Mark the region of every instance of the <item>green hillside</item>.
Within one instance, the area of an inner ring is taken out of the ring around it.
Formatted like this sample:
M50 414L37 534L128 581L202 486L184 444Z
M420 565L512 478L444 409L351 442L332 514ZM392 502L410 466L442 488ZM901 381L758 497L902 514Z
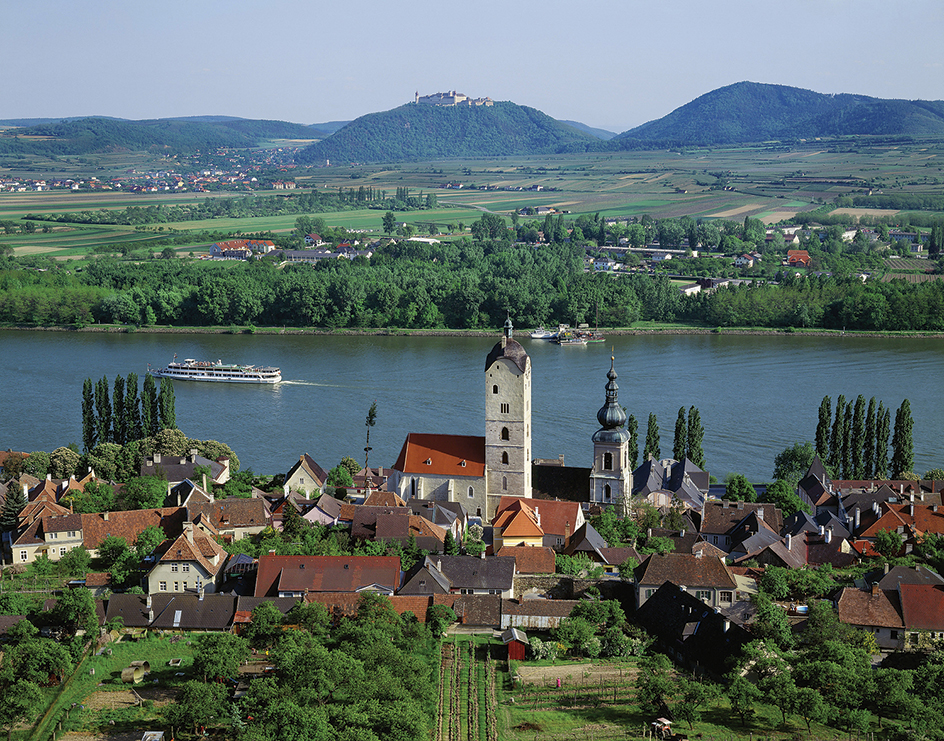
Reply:
M199 120L166 119L135 121L96 117L90 117L5 130L0 135L0 153L73 155L125 150L136 151L159 149L171 152L186 152L216 148L242 148L256 146L268 139L313 139L316 132L305 125L276 121L241 119L229 119L213 121Z
M944 135L944 101L914 101L881 99L849 94L829 95L793 87L747 82L740 82L705 94L665 116L620 134L612 143L618 148L633 148L644 142L683 144L726 144L784 139L870 135L913 136Z
M428 105L408 104L389 111L365 115L348 124L325 140L312 145L300 154L299 163L313 163L329 160L333 163L358 162L383 162L458 157L484 157L583 151L603 144L599 139L557 121L537 110L507 102L498 102L489 107L441 107Z

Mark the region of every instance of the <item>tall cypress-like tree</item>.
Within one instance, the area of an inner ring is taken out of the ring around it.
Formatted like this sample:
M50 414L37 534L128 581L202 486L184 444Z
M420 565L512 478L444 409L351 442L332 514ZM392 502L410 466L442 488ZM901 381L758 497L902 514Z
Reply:
M865 398L861 394L856 397L852 419L852 427L850 445L852 474L851 478L861 480L865 476L864 460L863 455L865 440Z
M109 394L109 388L107 376L103 376L96 384L95 393L95 403L97 415L97 443L111 442L112 428L112 409Z
M673 450L673 456L675 460L680 461L685 457L688 438L688 426L686 420L686 411L684 407L680 407L675 427Z
M158 398L159 420L159 429L176 429L175 397L173 385L169 378L162 378Z
M888 449L891 425L890 418L890 411L880 400L876 416L876 441L874 457L874 468L873 475L878 479L885 479L888 475Z
M700 419L700 412L694 405L689 408L688 421L687 457L697 466L704 471L706 463L702 445L704 437L704 428Z
M843 434L842 463L843 479L852 479L852 459L851 455L852 443L852 428L853 406L852 402L845 404L845 412L843 416Z
M892 440L892 448L891 471L892 479L901 479L903 475L912 471L914 464L913 423L910 408L910 402L906 397L903 401L896 414L894 432Z
M869 479L874 475L875 467L876 423L876 400L874 396L869 399L865 420L865 428L863 444L863 479Z
M660 441L660 434L657 419L655 413L649 413L647 432L643 456L644 462L651 457L657 460L661 458Z
M828 463L835 475L841 476L842 466L842 452L844 444L844 430L843 423L845 408L845 399L844 395L840 395L837 399L833 426L831 432L829 458Z
M143 386L142 405L142 424L145 437L152 437L160 430L159 425L160 421L158 403L158 396L156 384L153 376L149 372L145 377Z
M83 383L82 406L82 425L83 443L85 452L89 452L96 446L97 438L97 426L95 410L95 389L91 378L86 378Z
M6 495L0 515L0 531L5 532L12 532L17 529L19 515L27 503L27 498L21 486L17 485L11 485Z
M826 462L830 460L830 448L831 410L831 400L829 396L824 396L819 408L818 421L815 437L815 451L822 461Z
M637 467L639 455L638 440L638 421L633 415L629 415L627 421L627 431L629 435L629 441L628 445L629 449L630 467L632 471Z
M141 439L144 435L142 424L140 402L138 394L138 378L136 373L132 372L127 375L125 397L125 424L128 441L133 441Z
M113 409L113 424L112 433L113 442L123 446L127 441L125 398L125 379L121 375L117 375L114 382L114 387L112 399Z

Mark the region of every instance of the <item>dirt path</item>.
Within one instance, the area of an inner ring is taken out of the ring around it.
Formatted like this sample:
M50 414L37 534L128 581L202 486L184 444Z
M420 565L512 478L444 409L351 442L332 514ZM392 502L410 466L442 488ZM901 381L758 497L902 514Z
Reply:
M575 663L550 666L519 666L518 674L524 684L554 685L559 677L564 685L582 684L591 685L599 684L601 679L606 681L621 680L632 680L637 673L637 669L615 664L592 664Z
M95 692L85 699L83 703L87 709L94 711L119 709L136 706L138 702L134 694L129 689L119 691L99 691ZM168 704L174 700L175 694L173 690L161 688L144 688L134 690L145 700L152 700L157 708L158 707Z

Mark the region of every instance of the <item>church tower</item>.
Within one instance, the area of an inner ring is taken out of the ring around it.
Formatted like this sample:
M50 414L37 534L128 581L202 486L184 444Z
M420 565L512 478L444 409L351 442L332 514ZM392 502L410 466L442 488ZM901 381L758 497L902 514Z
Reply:
M590 498L591 502L607 505L614 505L621 517L629 514L629 502L632 490L632 473L629 462L629 434L624 428L628 417L618 402L618 393L617 374L615 370L615 358L611 356L611 368L607 374L606 395L605 405L597 412L597 419L602 427L592 435L592 439L594 448Z
M531 367L530 358L520 343L514 340L512 323L509 317L505 322L503 336L487 356L485 368L486 393L485 412L486 427L485 436L485 454L488 502L488 516L494 514L500 496L531 497L532 489L531 462L532 457L531 438Z

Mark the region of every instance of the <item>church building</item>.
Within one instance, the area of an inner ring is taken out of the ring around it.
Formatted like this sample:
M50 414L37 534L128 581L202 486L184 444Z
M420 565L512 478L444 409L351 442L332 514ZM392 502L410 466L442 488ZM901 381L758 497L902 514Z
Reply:
M405 500L416 498L437 501L459 502L471 516L491 519L503 496L531 498L532 489L531 398L531 361L523 346L513 339L513 327L510 318L505 323L502 339L489 351L485 366L485 437L409 433L393 468L388 487Z
M633 476L629 459L629 433L624 429L627 419L626 413L618 402L618 389L615 359L611 355L611 367L607 375L608 381L605 387L606 396L604 406L597 412L597 419L602 427L593 434L593 464L590 480L590 501L602 505L614 505L620 515L629 514L628 507L632 489Z

